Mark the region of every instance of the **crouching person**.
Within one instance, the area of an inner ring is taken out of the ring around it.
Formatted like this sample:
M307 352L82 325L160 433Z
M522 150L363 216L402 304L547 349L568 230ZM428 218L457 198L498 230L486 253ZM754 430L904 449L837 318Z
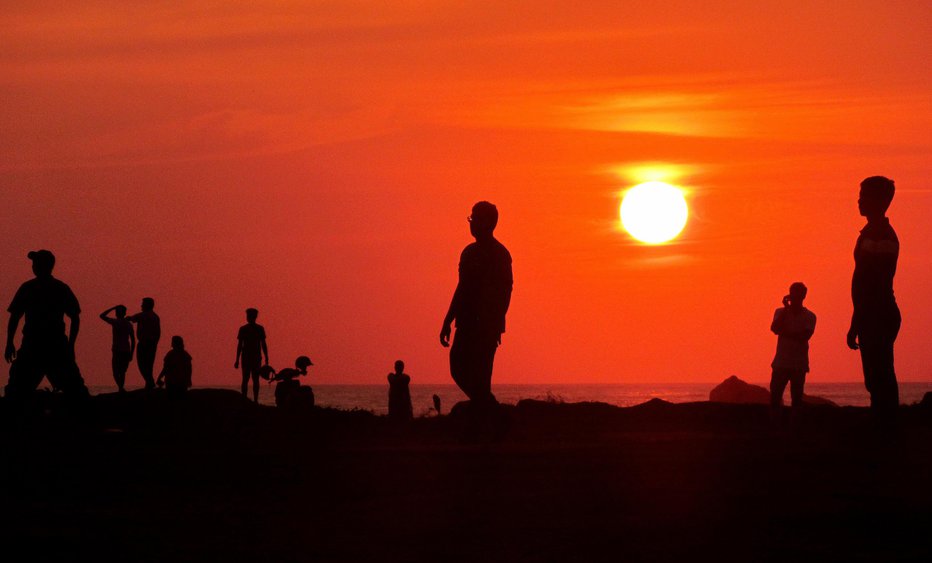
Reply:
M158 377L157 384L160 387L164 386L168 393L175 396L183 395L192 384L192 356L184 349L184 342L182 336L173 336L171 340L171 350L165 355L163 367Z

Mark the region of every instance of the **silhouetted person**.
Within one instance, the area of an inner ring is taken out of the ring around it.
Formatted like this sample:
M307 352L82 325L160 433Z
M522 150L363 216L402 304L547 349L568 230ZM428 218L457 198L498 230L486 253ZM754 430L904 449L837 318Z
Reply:
M894 345L901 323L901 315L894 296L893 283L899 252L899 242L886 214L895 192L894 182L886 177L874 176L861 181L858 205L860 214L867 218L867 225L862 229L854 250L855 267L852 282L853 313L846 344L853 350L860 349L865 385L871 396L871 409L881 423L893 423L899 403L897 382L894 367Z
M134 353L136 345L136 341L132 324L126 318L126 306L118 305L108 309L99 315L101 319L111 325L112 329L112 374L120 393L125 392L125 376ZM109 317L109 312L115 312L115 318Z
M8 309L10 314L4 358L11 366L5 396L11 399L25 398L35 391L43 377L47 377L52 386L73 397L87 397L88 392L75 360L75 344L80 325L80 309L78 301L69 286L51 275L56 261L54 255L48 250L30 251L27 256L31 260L34 278L22 284L16 293ZM20 320L24 316L25 320L20 350L15 350L14 339ZM69 334L65 335L65 315L70 319Z
M513 284L511 253L492 235L498 220L498 209L490 202L482 201L473 206L471 215L468 219L471 234L477 240L462 251L459 264L459 279L440 333L440 342L445 347L450 346L451 326L455 320L456 330L450 354L450 366L452 378L473 404L481 406L497 402L491 392L491 380L495 353L505 329L505 318L510 302Z
M260 371L260 375L272 382L277 382L275 393L276 406L289 409L305 407L309 408L314 406L314 397L313 390L308 386L301 386L298 378L307 374L307 368L313 365L312 361L306 356L299 356L295 361L295 368L286 368L277 372L269 366L263 366Z
M410 376L404 373L405 363L399 359L394 365L395 371L388 374L387 378L389 383L389 417L398 420L409 420L413 418L413 411L409 388Z
M145 389L153 389L155 385L153 375L158 343L161 335L160 318L154 311L154 299L147 297L142 300L140 313L127 317L128 320L137 324L137 346L136 350L137 366L145 382Z
M795 282L790 286L789 294L783 297L783 306L775 311L770 330L778 336L776 353L771 365L772 369L772 376L770 384L772 413L776 415L779 411L786 386L790 382L793 413L797 413L803 404L803 393L806 374L809 370L809 340L814 332L816 324L816 315L802 305L807 293L807 287L801 282Z
M441 399L439 395L435 394L432 397L433 405L433 409L434 409L438 416L441 415Z
M171 348L164 358L163 367L158 377L157 383L160 388L164 384L166 391L173 395L182 395L192 384L192 356L185 350L183 338L179 336L173 336L171 340Z
M262 358L264 354L265 365L269 364L265 328L256 323L259 310L249 307L246 311L247 324L239 328L235 363L234 368L239 368L242 359L242 380L241 391L243 396L247 397L248 384L251 377L253 384L253 393L254 401L258 403L260 369L263 364Z

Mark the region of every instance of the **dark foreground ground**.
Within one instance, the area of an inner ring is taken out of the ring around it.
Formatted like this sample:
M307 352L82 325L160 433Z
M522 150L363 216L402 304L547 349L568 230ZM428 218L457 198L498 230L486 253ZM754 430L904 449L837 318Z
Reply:
M605 405L526 402L506 409L507 428L498 442L470 432L465 416L420 419L402 427L368 413L320 410L293 415L243 402L235 392L196 389L182 403L170 402L162 393L96 396L83 414L69 414L50 397L50 411L23 419L0 401L0 561L16 561L628 561L932 561L932 408L903 407L895 435L874 433L866 409L812 407L795 431L773 431L764 406L700 403L675 405L656 401L628 409Z

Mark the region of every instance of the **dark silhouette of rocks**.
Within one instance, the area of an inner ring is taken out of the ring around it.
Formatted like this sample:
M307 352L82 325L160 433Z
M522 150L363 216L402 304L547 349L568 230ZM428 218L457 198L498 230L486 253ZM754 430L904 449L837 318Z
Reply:
M806 408L806 434L772 437L767 404L669 403L657 399L627 409L605 404L530 400L498 407L511 424L498 443L463 443L469 425L457 415L417 418L402 426L365 411L342 411L317 407L295 411L254 404L237 390L190 389L181 400L170 401L164 389L91 396L89 420L77 425L61 393L39 392L29 424L16 424L11 402L0 398L1 479L6 483L0 520L8 556L42 547L33 560L162 561L602 561L607 553L629 560L686 561L711 552L715 561L781 561L926 560L932 465L932 411L919 405L901 406L899 433L892 439L866 440L863 430L871 425L869 408ZM463 541L463 529L450 523L478 523L469 541ZM881 487L864 486L876 481L878 472L896 476ZM879 510L885 510L883 527L876 525Z
M770 391L764 387L747 383L733 374L710 391L709 399L711 402L724 403L765 404L770 404ZM816 405L839 406L831 400L820 397L804 394L803 398L805 404Z

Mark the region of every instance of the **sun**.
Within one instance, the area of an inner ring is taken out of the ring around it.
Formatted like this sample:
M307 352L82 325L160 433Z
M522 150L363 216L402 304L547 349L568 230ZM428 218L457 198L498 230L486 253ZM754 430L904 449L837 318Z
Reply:
M621 203L620 214L622 225L635 239L648 244L660 244L671 240L681 233L687 221L688 209L682 190L664 182L652 181L637 185L627 191Z

